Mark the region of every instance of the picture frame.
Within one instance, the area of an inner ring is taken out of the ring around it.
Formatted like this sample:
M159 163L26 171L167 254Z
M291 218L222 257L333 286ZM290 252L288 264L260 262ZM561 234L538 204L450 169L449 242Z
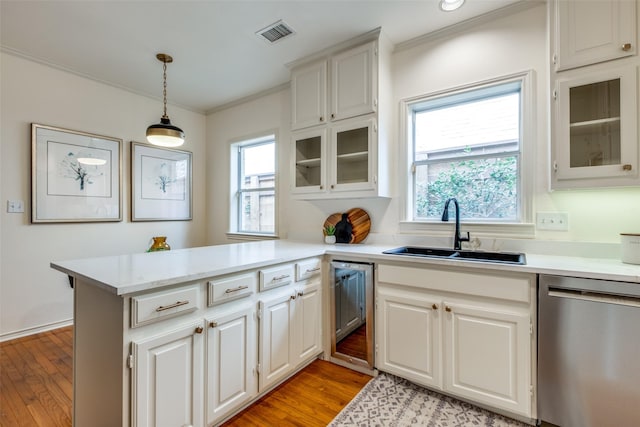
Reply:
M132 222L141 221L186 221L192 219L192 152L168 148L162 148L131 141L131 218Z
M86 222L122 222L122 139L39 124L31 123L32 152L31 157L32 166L31 193L31 223Z

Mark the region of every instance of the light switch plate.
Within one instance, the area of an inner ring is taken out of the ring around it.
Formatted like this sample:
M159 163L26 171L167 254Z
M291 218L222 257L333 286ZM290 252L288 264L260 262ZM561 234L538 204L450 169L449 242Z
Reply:
M21 200L8 200L7 203L7 212L10 213L23 213L24 211L24 202Z
M538 212L536 215L536 228L539 230L562 231L568 231L568 212Z

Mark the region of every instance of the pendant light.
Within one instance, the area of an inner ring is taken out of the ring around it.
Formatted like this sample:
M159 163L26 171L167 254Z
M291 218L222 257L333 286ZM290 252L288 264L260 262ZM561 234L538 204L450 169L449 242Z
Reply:
M160 123L151 125L147 129L146 134L148 142L154 145L166 147L174 147L181 146L184 142L185 135L181 129L171 124L170 120L167 114L166 75L167 63L172 63L173 59L171 56L163 53L159 53L155 57L163 63L163 95L164 113L161 118Z

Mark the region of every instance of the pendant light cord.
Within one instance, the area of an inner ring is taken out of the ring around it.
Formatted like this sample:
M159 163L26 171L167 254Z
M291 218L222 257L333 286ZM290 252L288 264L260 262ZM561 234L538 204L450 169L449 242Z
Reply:
M164 111L163 118L168 120L167 111L167 63L165 59L163 62L163 101Z

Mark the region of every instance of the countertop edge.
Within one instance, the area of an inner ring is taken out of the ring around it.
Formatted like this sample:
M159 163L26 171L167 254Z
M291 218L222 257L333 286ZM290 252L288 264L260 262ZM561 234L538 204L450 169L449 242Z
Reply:
M618 260L531 254L526 253L527 265L519 265L477 262L465 260L410 257L382 254L391 246L371 245L332 245L287 241L278 241L241 243L167 251L156 258L136 254L65 261L51 261L51 268L101 288L115 295L123 296L242 271L319 256L328 256L333 259L339 259L376 262L389 262L405 264L472 268L478 270L516 272L534 274L545 274L640 283L640 265L625 264Z

